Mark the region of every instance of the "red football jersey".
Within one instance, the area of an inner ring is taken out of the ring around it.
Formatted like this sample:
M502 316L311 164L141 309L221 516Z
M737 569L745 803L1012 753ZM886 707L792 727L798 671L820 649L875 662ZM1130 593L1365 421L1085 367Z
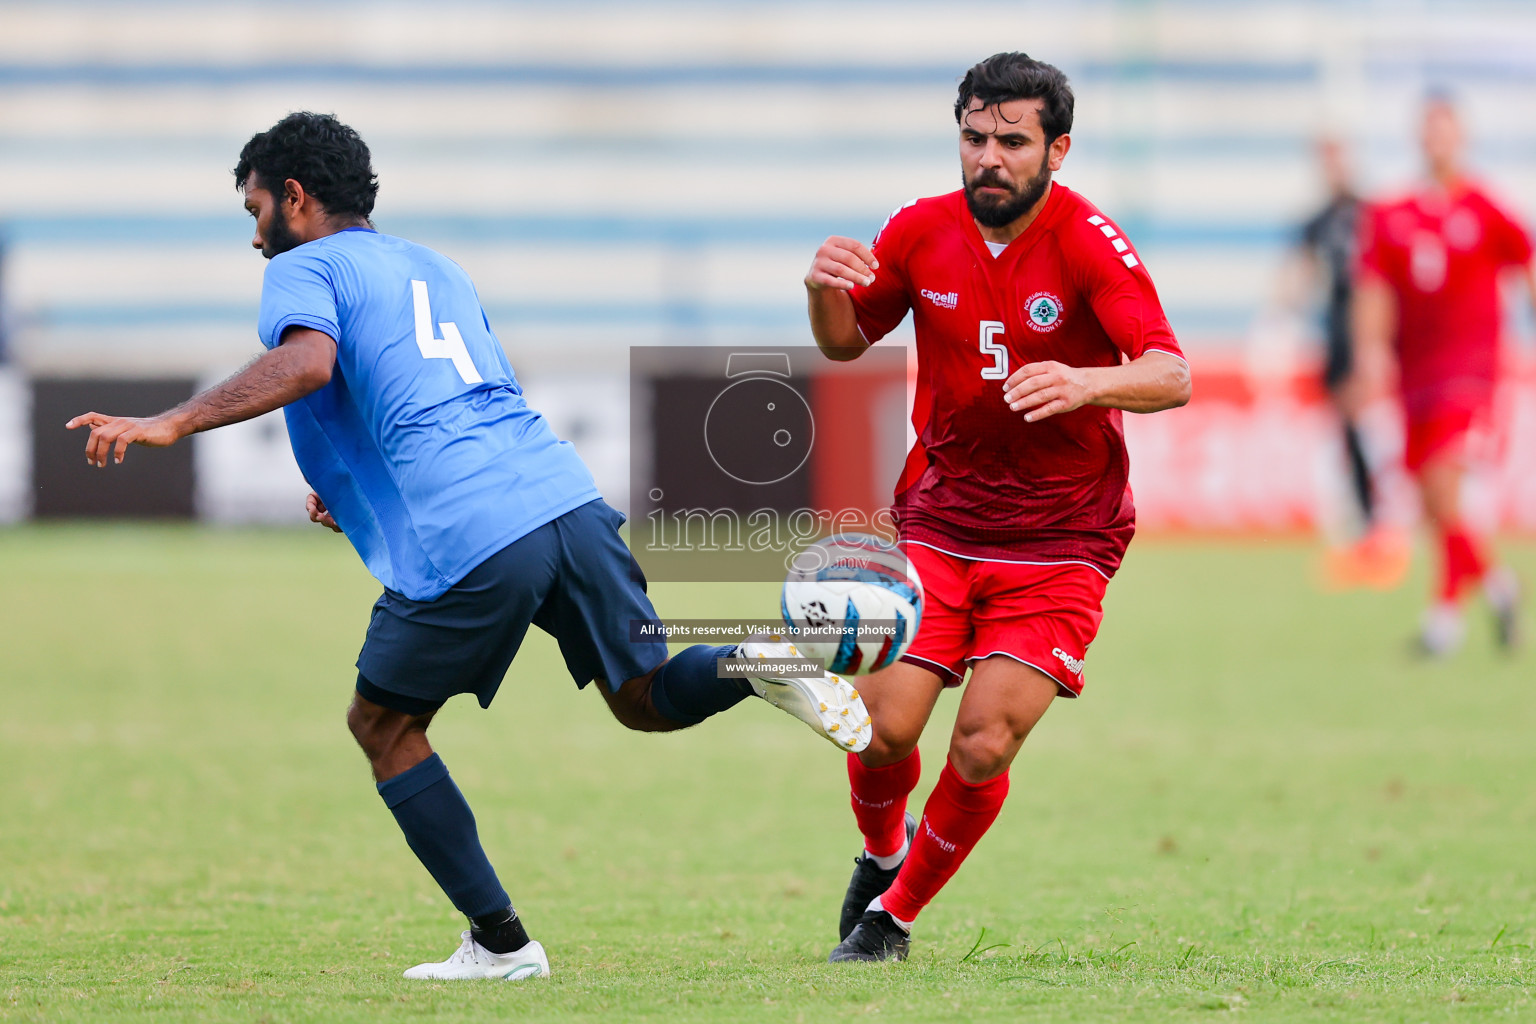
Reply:
M1398 306L1396 340L1404 399L1410 410L1447 401L1487 400L1497 374L1500 327L1499 276L1505 268L1530 262L1533 246L1524 229L1476 186L1467 183L1453 193L1425 190L1371 206L1362 220L1361 266L1384 279L1396 294Z
M918 356L918 382L912 421L918 438L897 489L894 508L903 538L969 558L1029 561L1083 560L1109 575L1117 568L1135 528L1121 411L1091 405L1032 424L1008 408L1002 394L1005 378L1025 363L1052 360L1071 366L1112 366L1155 349L1183 358L1146 269L1116 226L1080 195L1054 183L1042 211L1026 231L994 258L970 215L963 191L913 202L892 216L873 244L879 264L873 284L851 291L860 330L870 343L882 338L913 310Z

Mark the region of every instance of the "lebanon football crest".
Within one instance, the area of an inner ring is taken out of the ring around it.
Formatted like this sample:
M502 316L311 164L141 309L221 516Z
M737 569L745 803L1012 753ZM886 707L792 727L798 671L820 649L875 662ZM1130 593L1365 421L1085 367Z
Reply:
M1025 314L1031 328L1042 333L1053 331L1059 325L1063 311L1061 301L1055 294L1045 291L1040 291L1031 295L1025 303Z

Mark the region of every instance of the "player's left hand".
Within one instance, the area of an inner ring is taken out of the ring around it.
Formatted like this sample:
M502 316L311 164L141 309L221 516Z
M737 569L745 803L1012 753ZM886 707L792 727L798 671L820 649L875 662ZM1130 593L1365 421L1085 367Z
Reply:
M69 420L65 426L71 430L81 427L90 427L91 431L86 444L87 462L98 468L105 467L110 456L117 465L122 462L128 445L135 444L152 447L170 446L184 435L176 424L168 415L141 418L110 416L93 411Z
M343 532L328 510L324 502L317 493L311 491L306 500L306 510L311 522L324 526L337 533Z
M1096 393L1092 385L1092 369L1068 366L1054 361L1028 363L1014 371L1004 383L1004 397L1012 411L1025 413L1025 422L1036 422L1057 414L1073 411L1092 401Z

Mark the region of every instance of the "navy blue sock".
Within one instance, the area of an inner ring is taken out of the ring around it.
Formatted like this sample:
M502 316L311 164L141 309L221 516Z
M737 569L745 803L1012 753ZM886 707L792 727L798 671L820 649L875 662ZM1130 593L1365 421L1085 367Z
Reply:
M508 909L511 901L480 845L473 813L437 753L397 776L376 785L379 793L395 817L409 845L458 910L473 919Z
M653 677L650 692L653 707L664 717L686 725L697 724L712 715L730 708L754 692L746 679L719 679L716 674L716 660L731 655L736 645L716 647L696 645L681 652L664 664Z

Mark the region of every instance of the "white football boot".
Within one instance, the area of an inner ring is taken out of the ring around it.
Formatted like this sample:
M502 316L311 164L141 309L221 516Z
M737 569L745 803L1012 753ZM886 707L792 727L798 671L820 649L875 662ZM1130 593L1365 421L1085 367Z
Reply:
M446 961L438 963L424 963L405 971L403 977L409 979L447 980L498 979L513 981L549 976L550 970L545 950L538 941L530 941L520 949L506 954L497 954L485 948L474 940L469 930L462 932L462 944Z
M872 738L871 718L857 690L843 677L825 672L820 678L792 678L773 675L753 676L748 680L756 694L774 706L796 717L841 750L859 752L867 748ZM748 661L805 657L798 649L780 634L760 633L738 646L731 658Z
M1425 611L1422 617L1418 643L1419 652L1431 658L1445 658L1455 653L1464 642L1465 628L1459 608L1451 603L1437 603Z

